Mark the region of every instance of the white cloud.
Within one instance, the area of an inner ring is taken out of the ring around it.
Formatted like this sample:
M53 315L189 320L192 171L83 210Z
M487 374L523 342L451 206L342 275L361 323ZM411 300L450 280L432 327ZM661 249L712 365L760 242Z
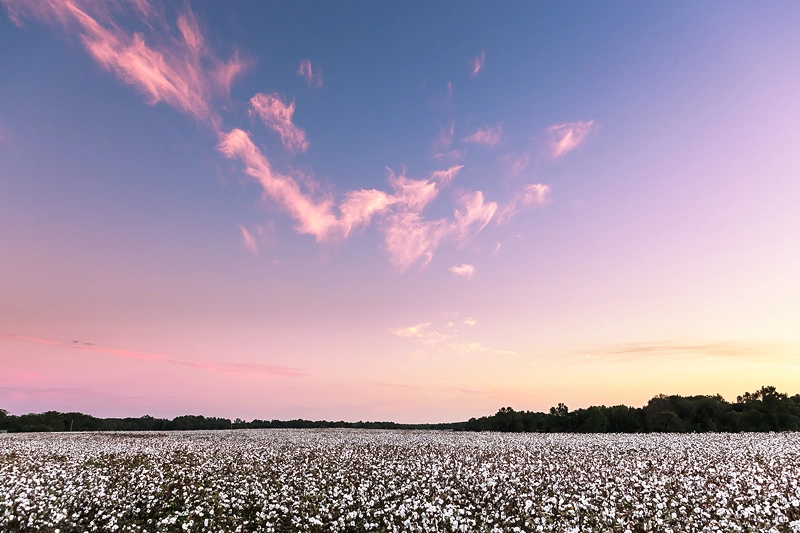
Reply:
M465 277L469 279L474 274L475 268L473 265L467 264L461 264L463 265L458 265L450 267L449 271L456 275Z

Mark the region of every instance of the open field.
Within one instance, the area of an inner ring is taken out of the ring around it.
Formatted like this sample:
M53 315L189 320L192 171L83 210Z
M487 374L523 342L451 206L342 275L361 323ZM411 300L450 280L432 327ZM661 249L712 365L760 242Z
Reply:
M800 532L800 434L659 434L635 435L509 434L350 430L243 430L218 432L25 434L0 436L0 531L223 531L572 531L759 531Z

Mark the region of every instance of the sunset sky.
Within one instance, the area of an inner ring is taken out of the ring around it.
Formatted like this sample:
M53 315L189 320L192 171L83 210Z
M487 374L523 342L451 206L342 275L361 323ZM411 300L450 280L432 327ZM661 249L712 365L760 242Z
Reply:
M736 395L766 385L800 393L800 4L793 2L500 2L168 2L145 0L0 0L0 407L12 413L77 410L100 416L203 414L230 417L443 422L490 414L502 406L543 411L560 401L573 408L597 404L642 405L657 393Z

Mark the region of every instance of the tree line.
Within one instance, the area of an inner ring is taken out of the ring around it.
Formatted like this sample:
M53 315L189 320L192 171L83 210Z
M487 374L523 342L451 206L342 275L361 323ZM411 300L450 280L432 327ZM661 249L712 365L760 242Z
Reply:
M433 424L402 424L391 422L373 422L315 421L300 419L283 421L255 419L251 421L194 415L179 416L173 419L157 418L147 415L136 418L100 418L77 412L64 413L55 411L34 414L12 415L0 408L0 430L12 432L111 431L160 431L279 428L427 429L466 431L618 433L685 432L800 431L800 393L792 396L777 391L775 387L763 387L753 393L745 393L732 404L719 395L680 396L657 395L643 407L613 406L594 406L571 411L563 402L546 412L516 411L510 407L501 408L495 415L469 419L465 422Z
M623 405L611 406L594 406L571 411L562 402L548 412L516 411L509 407L501 408L495 415L472 419L466 422L464 429L470 431L617 433L672 432L741 432L800 431L800 393L792 396L777 391L775 387L763 387L753 393L746 393L738 397L735 403L727 402L721 395L678 396L657 395L640 409Z
M402 424L391 422L374 422L316 421L300 419L290 420L265 420L255 419L249 422L239 419L232 420L227 418L207 417L200 415L185 415L170 419L149 416L121 418L100 418L77 412L64 412L52 411L19 415L12 415L0 408L0 429L9 432L53 432L76 431L164 431L281 428L345 428L368 429L457 429L457 425L463 429L464 423L456 424Z

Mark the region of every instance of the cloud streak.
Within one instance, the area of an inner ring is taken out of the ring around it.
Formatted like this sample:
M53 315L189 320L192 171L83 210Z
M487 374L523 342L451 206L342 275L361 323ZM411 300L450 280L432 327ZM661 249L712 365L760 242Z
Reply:
M302 190L296 180L273 170L268 160L253 142L249 134L239 129L234 129L221 136L219 150L228 157L239 160L245 167L244 171L261 185L266 195L298 222L297 232L313 235L320 242L331 241L347 237L354 228L369 225L374 216L382 216L383 220L380 228L384 236L384 245L392 263L402 271L419 261L425 266L429 263L439 245L447 239L464 242L487 225L497 210L497 202L485 202L482 191L463 194L454 213L454 219L426 220L421 213L439 194L439 182L450 182L463 167L457 166L431 174L431 179L414 180L391 172L388 181L394 192L390 193L374 189L348 192L336 211L333 200L329 197L315 198Z
M222 153L229 158L239 160L245 167L245 173L255 179L262 187L266 195L287 212L299 223L297 231L312 235L319 241L328 239L332 230L337 226L338 220L332 212L332 203L330 199L315 200L301 191L299 185L293 178L275 172L267 159L251 140L250 135L240 129L236 128L221 136L219 148Z
M449 336L435 331L427 331L427 328L432 324L429 322L390 330L389 333L402 338L415 340L424 344L433 345L445 340L449 338Z
M497 126L479 129L471 135L463 139L464 142L492 147L495 147L500 144L502 133L502 124L495 125Z
M518 211L520 206L527 207L543 207L551 202L550 195L552 191L551 187L548 185L537 183L535 184L527 184L523 189L522 193L512 198L508 203L498 210L497 216L495 217L498 224L502 224L508 222ZM493 255L499 251L500 243L498 243Z
M551 187L540 183L530 184L525 186L521 202L525 205L531 205L542 206L549 203L550 199Z
M258 256L259 254L259 250L255 239L251 233L243 226L239 224L239 228L242 235L243 240L243 244L247 250L249 250L253 255Z
M785 343L769 343L742 341L697 342L673 340L663 341L641 341L606 345L586 350L577 351L573 354L585 357L619 361L632 361L653 358L682 358L705 357L746 360L762 362L767 361L777 362L795 359L800 350L796 345Z
M475 57L470 61L470 65L471 69L470 77L475 78L480 72L483 68L486 60L485 55L485 49L481 54Z
M427 322L411 326L394 329L388 332L392 334L402 338L421 338L425 336L425 331L431 324L431 322Z
M592 131L594 127L594 120L584 122L575 122L559 124L550 127L546 130L550 137L549 148L549 154L552 159L558 159L574 149L584 142Z
M265 125L279 134L284 148L292 152L303 152L307 151L309 144L304 131L293 124L292 118L295 110L295 105L294 101L288 104L275 94L268 95L259 93L251 98L250 103L254 111L262 120Z
M440 245L446 241L463 245L498 215L498 203L485 200L483 191L463 192L456 196L453 217L428 219L422 213L456 177L464 166L455 165L431 173L428 178L412 179L391 173L388 180L389 190L366 189L346 191L337 204L333 194L317 194L318 184L312 179L302 180L276 170L246 130L223 127L216 100L229 98L231 84L249 65L236 50L227 61L220 60L205 39L195 16L187 4L177 11L173 25L161 6L155 6L147 0L0 0L7 9L12 20L18 24L30 18L63 28L78 38L93 59L122 82L138 90L150 105L162 102L214 130L218 138L218 150L226 157L241 163L245 173L261 186L264 197L292 218L299 233L311 235L319 242L330 242L346 238L356 229L369 226L376 219L391 263L402 271L416 264L427 265ZM310 147L305 132L294 124L295 101L288 102L275 94L256 93L249 101L251 111L280 136L283 146L291 152L304 152ZM559 125L550 128L559 156L581 142L591 126L590 122ZM498 126L480 129L463 141L488 146L498 146L503 128ZM311 83L321 84L321 72L303 59L297 73ZM245 247L257 255L258 249L252 234L240 226ZM452 121L441 132L441 144L450 146L455 127ZM521 203L535 203L533 199L547 196L542 191L526 190ZM485 52L474 61L473 74L478 74L485 61ZM460 157L459 151L452 151L442 157ZM130 30L133 22L138 31L145 27L145 32ZM512 209L501 212L509 217Z
M56 347L92 353L107 355L117 358L139 360L164 363L189 367L219 373L237 373L251 375L267 374L288 377L299 377L308 373L296 368L259 363L219 362L203 362L180 358L171 357L164 354L98 346L90 343L80 343L76 342L68 343L42 338L0 333L0 338L18 341L31 342Z
M425 322L416 325L389 330L389 333L401 338L424 344L441 352L453 352L460 355L466 355L480 353L503 355L516 355L515 351L494 349L484 346L481 342L466 340L458 340L459 336L452 321L447 323L449 334L442 334L436 331L429 331L432 322ZM470 328L476 326L478 321L471 317L466 317L461 322Z
M318 67L315 73L310 60L305 59L300 62L297 74L305 79L306 82L309 86L322 87L323 81L321 68Z
M498 350L489 348L484 346L479 342L458 342L456 343L450 343L445 346L446 349L457 353L460 355L465 355L475 353L490 353L508 355L516 355L516 352L505 350Z
M124 83L133 87L143 94L150 105L163 102L202 123L210 123L216 128L221 120L211 104L214 97L227 97L233 79L246 70L247 62L240 60L237 52L227 61L220 60L206 44L193 13L188 8L177 15L177 35L164 31L152 31L148 40L143 33L126 31L118 18L111 17L113 13L122 11L139 19L148 28L169 28L168 24L161 11L157 10L146 0L138 0L135 4L86 0L2 0L12 20L19 24L27 17L62 27L77 36L91 57L105 70L109 71Z

